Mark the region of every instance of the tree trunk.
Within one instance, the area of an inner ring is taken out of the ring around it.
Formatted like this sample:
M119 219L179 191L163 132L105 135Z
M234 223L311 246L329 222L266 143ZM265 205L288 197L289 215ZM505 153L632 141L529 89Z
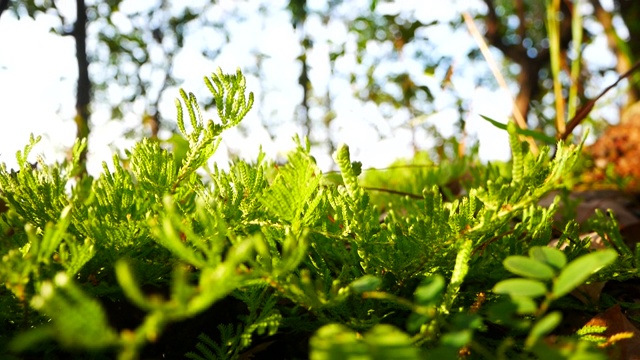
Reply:
M9 0L0 0L0 17L4 11L5 10L7 10L9 5Z
M86 5L84 0L76 0L77 16L76 22L74 26L73 35L76 45L76 56L78 67L78 78L76 100L76 113L75 120L77 128L77 139L88 139L90 130L89 124L90 114L90 106L92 91L92 87L88 71L89 63L87 55L86 42L87 36L86 32L87 22ZM81 154L80 161L82 168L82 174L86 174L86 160L88 147Z

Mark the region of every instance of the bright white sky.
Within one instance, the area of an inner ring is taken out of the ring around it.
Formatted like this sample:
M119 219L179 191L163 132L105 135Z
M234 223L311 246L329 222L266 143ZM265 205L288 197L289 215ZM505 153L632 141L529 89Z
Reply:
M0 161L15 168L15 153L26 145L30 133L44 136L35 153L42 153L48 162L60 160L75 138L74 109L75 84L77 75L73 40L69 37L60 37L49 32L51 26L58 23L54 17L42 16L35 21L25 17L18 21L10 12L5 12L0 20L0 119L3 125L0 135ZM252 58L244 55L252 45L258 47L271 57L264 64L265 79L248 78L248 87L272 106L264 108L263 113L273 115L278 124L278 139L272 140L262 126L258 116L259 101L244 122L251 130L247 139L235 130L223 134L223 144L215 158L222 165L227 163L226 150L231 149L250 159L256 156L260 143L270 158L281 156L294 145L290 138L301 130L289 121L298 102L298 68L295 64L298 50L286 44L297 44L297 36L292 30L285 11L280 11L265 21L261 32L255 33L256 23L236 24L231 43L215 60L203 58L200 52L201 43L208 40L203 33L195 33L186 43L181 55L176 58L175 74L186 81L180 86L197 94L203 90L202 77L220 67L226 72L234 72L237 67L254 66ZM373 106L364 106L350 95L353 90L348 83L321 81L330 78L327 60L329 47L320 43L310 56L312 70L310 75L317 88L331 86L334 94L344 92L334 103L337 116L332 125L333 138L350 146L353 160L362 161L365 167L384 167L397 157L411 157L410 134L406 128L392 126L384 120ZM481 159L509 159L506 134L480 119L479 113L504 122L509 114L510 108L508 96L482 86L475 85L473 79L488 70L460 66L452 79L453 87L470 103L467 125L470 137L479 140ZM107 112L94 112L88 167L93 175L100 173L102 161L111 162L113 151L131 146L131 141L122 139L122 126L138 123L141 114L128 114L123 122L110 121ZM464 29L451 34L446 25L430 27L429 39L435 41L439 51L450 56L456 64L465 64L467 49L476 45ZM416 9L416 16L424 22L450 19L455 13L453 8L444 6L437 0L412 0L405 5ZM445 136L451 135L456 114L451 97L436 97L437 114L425 120L436 125ZM174 99L178 89L169 89L159 108L165 114L175 114ZM330 157L318 149L315 154L322 169L332 168ZM459 8L468 9L482 5L476 0L457 1ZM326 37L345 36L338 26L326 32ZM438 87L437 79L424 75L423 83ZM219 1L220 6L234 6L234 0ZM307 30L314 34L314 21L308 21ZM377 131L382 131L388 138L380 141ZM400 60L409 69L417 64ZM338 66L348 67L353 65L346 61ZM309 1L310 6L324 1ZM599 47L605 44L598 39ZM268 89L259 87L270 84ZM613 60L605 58L605 64Z

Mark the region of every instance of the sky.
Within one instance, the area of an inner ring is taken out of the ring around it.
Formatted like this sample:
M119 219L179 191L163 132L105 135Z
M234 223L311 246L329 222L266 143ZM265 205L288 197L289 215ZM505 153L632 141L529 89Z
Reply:
M70 37L60 37L48 31L59 21L51 16L40 16L35 20L25 17L19 20L6 11L0 20L0 120L4 126L0 134L0 160L10 168L16 166L15 153L27 144L30 134L44 137L32 155L43 154L47 162L60 161L75 139L74 115L76 70L74 42ZM253 45L267 54L262 80L248 76L248 90L256 92L257 103L244 121L248 137L236 128L223 134L223 144L213 160L224 166L228 161L227 150L249 159L255 158L261 145L270 158L280 157L295 146L291 136L301 133L301 128L290 120L299 100L298 72L296 62L300 49L286 44L296 44L298 35L292 31L287 11L273 11L267 19L250 18L243 23L228 24L232 29L232 40L215 59L208 59L200 52L203 42L213 41L204 30L190 34L179 56L175 58L175 75L185 81L179 86L197 94L205 89L201 78L220 67L227 73L255 65L246 54ZM325 42L319 41L309 56L311 68L310 77L317 88L330 87L337 96L334 105L337 116L330 127L334 141L349 144L353 160L362 161L365 167L384 167L397 158L412 156L409 130L383 118L375 106L366 105L352 97L352 84L330 79L327 60L329 49ZM509 94L476 83L471 79L488 70L484 67L460 67L460 71L453 75L452 84L469 105L467 128L470 138L479 140L481 160L508 160L509 152L506 133L493 127L480 118L481 114L502 122L506 121L511 110ZM122 138L123 128L135 126L141 114L127 114L122 121L111 121L108 112L99 110L93 113L88 169L94 175L101 171L103 161L110 163L114 150L131 147L134 140ZM468 49L477 45L464 28L456 31L437 26L429 28L429 37L438 51L451 57L455 64L465 64ZM435 125L444 136L453 135L456 112L451 97L437 96L434 104L435 114L419 121ZM412 0L402 4L416 10L416 17L426 23L434 19L444 20L456 15L455 9L444 6L424 6L425 2L437 4L436 0ZM325 28L317 21L309 19L306 25L308 31L327 38L349 36L338 23ZM163 95L160 110L165 114L175 114L174 98L178 95L178 88L169 88ZM273 120L278 136L274 140L262 125L257 108ZM331 156L317 148L315 156L324 171L333 168ZM454 3L465 9L475 9L483 4L474 0L462 0ZM424 75L420 81L438 88L438 79ZM418 66L409 59L400 59L398 65L409 69ZM127 22L126 12L135 10L124 7L118 21L126 28ZM347 58L335 67L347 70L355 63ZM219 1L221 9L235 7L235 0ZM322 6L323 0L309 0L309 6ZM60 0L59 7L71 6L72 1ZM426 136L422 147L428 147L430 143ZM128 6L142 6L143 2L132 3ZM612 61L604 56L603 63ZM385 50L370 48L372 52ZM379 133L386 135L380 140Z

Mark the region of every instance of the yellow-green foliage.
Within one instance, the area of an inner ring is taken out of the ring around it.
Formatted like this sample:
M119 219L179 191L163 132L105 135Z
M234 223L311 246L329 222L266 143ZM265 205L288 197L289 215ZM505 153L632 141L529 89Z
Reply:
M68 349L116 355L121 359L137 359L145 347L158 341L171 323L197 318L223 300L232 298L245 304L248 313L234 315L232 322L211 323L198 338L179 339L180 344L191 344L188 357L195 359L239 358L257 336L271 336L281 331L309 333L312 358L384 358L397 353L410 360L429 354L437 358L454 358L464 346L485 353L538 351L540 334L553 330L554 322L533 322L513 308L523 304L543 316L554 297L538 304L533 299L514 301L490 293L495 283L510 276L501 263L507 256L526 254L532 247L549 243L556 203L547 209L536 205L549 191L562 188L578 159L580 149L560 143L552 161L544 150L538 157L524 151L513 128L509 128L514 157L512 166L482 165L471 156L433 162L420 158L428 167L405 167L384 173L368 172L362 184L360 163L351 159L348 146L342 144L333 157L340 169L339 178L324 175L316 165L307 140L293 139L296 146L285 165L277 166L260 154L256 162L234 161L228 171L207 167L224 131L240 122L252 105L253 95L245 95L245 79L241 72L229 76L219 71L205 80L214 97L219 119L205 121L193 94L181 91L177 103L178 127L189 148L178 155L158 142L144 139L127 152L127 162L115 155L111 169L105 163L101 176L76 178L83 141L75 145L72 159L52 166L40 161L35 169L25 160L38 139L33 139L17 157L21 171L14 173L0 167L0 196L9 206L1 216L0 270L3 356L42 346L40 354ZM109 320L120 315L107 305L126 302L142 311L132 325L115 325ZM520 331L513 339L479 345L488 335L482 332L489 323ZM368 188L385 185L414 195L393 194L371 197ZM629 274L636 260L628 250L615 271ZM600 215L593 224L594 230L610 231L611 221ZM587 252L583 247L569 246L566 251L570 260ZM453 181L459 182L461 196L441 190ZM480 312L479 293L490 304ZM567 237L570 241L576 230L567 223ZM185 127L185 112L191 127ZM218 327L219 337L210 335Z

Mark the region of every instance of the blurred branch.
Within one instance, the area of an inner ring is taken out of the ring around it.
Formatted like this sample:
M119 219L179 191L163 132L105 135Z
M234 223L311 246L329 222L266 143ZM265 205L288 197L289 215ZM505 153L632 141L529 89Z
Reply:
M527 129L527 124L519 108L511 95L507 84L490 52L486 43L474 23L472 18L469 13L465 12L463 14L465 22L471 34L476 41L485 59L500 87L509 97L514 106L513 107L513 116L516 123L521 129ZM525 139L531 147L531 150L535 153L539 152L537 146L534 140L528 137Z
M599 0L590 0L591 5L594 7L594 12L595 16L602 26L603 26L609 48L614 52L617 60L616 69L618 73L623 73L628 71L632 67L633 59L631 50L627 43L619 36L613 24L613 14L603 8ZM631 85L627 94L629 97L627 104L631 104L635 102L640 98L640 94L638 94L638 89Z
M519 22L518 28L517 31L521 39L524 39L526 36L526 19L525 8L523 2L523 0L518 0L515 2L515 6Z
M619 77L616 81L604 89L599 95L592 99L587 102L569 122L566 127L566 130L559 137L560 140L566 140L575 128L586 118L593 108L596 102L602 97L610 90L616 86L621 81L631 75L640 68L640 61L632 66L628 71L621 75Z
M485 20L486 31L485 36L490 44L502 52L507 57L522 67L517 77L519 91L515 99L515 106L525 120L529 111L531 98L535 97L539 90L538 78L538 74L543 65L538 59L546 59L549 55L547 49L542 49L536 58L529 58L527 54L527 49L522 45L522 41L514 44L504 44L503 37L505 32L495 9L496 7L493 0L484 0L488 10ZM522 31L524 24L521 22L518 32Z
M530 109L532 99L536 98L540 92L540 71L548 66L550 58L549 48L537 47L535 57L530 53L528 48L523 45L523 41L529 37L526 32L522 35L523 29L527 30L519 13L531 11L525 8L526 2L519 2L514 5L520 22L516 32L521 40L515 43L505 41L508 35L506 30L501 21L506 16L499 16L496 11L496 5L494 0L483 0L487 7L487 13L484 18L486 29L485 36L489 44L501 51L507 57L520 66L520 70L517 76L518 87L519 91L514 102L525 120L527 119ZM564 16L560 24L559 38L561 51L565 51L570 43L572 34L571 23L571 13L566 3L562 2L560 10Z
M576 56L571 62L571 66L569 71L571 80L569 91L569 95L567 103L567 118L570 119L576 114L579 100L579 95L583 97L583 88L580 73L582 65L583 29L583 21L577 5L580 5L580 0L572 7L572 50Z
M560 46L560 24L558 20L558 14L560 11L560 0L547 0L546 15L547 34L549 42L551 71L553 80L553 90L556 113L555 118L555 127L557 133L564 133L566 125L565 114L565 103L563 95L563 88L560 76L563 51Z

